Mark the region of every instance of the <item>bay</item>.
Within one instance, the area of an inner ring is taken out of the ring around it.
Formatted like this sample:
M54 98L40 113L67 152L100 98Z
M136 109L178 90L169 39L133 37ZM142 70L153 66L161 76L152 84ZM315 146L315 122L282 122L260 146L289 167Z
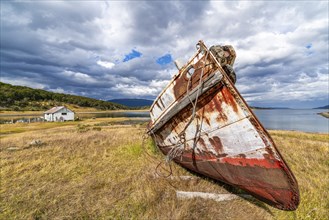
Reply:
M329 133L329 119L326 118L318 114L319 113L328 110L308 109L268 109L264 110L254 109L253 111L259 120L266 129L279 130L294 130L308 132L312 132ZM106 113L88 114L84 114L80 117L126 117L137 117L146 119L149 118L149 111L137 111L135 112L131 111L123 112L112 112Z
M317 109L276 109L262 110L256 109L252 111L256 114L256 116L266 129L281 130L295 130L307 132L312 132L329 133L329 119L317 114L324 111L328 111L329 110Z
M116 112L115 111L111 112L107 112L91 113L76 113L76 115L80 118L117 118L122 117L135 118L150 118L150 116L149 111L120 111Z

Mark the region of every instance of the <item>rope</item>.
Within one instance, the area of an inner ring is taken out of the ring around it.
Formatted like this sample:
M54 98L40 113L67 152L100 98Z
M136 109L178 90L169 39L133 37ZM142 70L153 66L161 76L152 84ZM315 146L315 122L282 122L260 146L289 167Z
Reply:
M200 91L202 91L202 79L204 72L205 67L211 64L206 64L207 58L209 53L208 49L204 57L204 64L201 69L201 73L199 79L199 83L197 92L196 97L194 103L191 99L190 94L190 85L192 77L193 76L189 77L186 90L188 98L192 106L193 106L192 111L192 115L188 122L185 126L183 130L178 135L179 139L175 145L171 149L167 154L165 159L165 163L169 166L169 170L164 168L163 161L159 162L155 169L155 173L160 177L167 178L172 175L173 171L172 169L171 162L174 158L179 157L182 159L183 152L187 149L186 134L186 130L195 118L196 114L196 110L198 99L200 95ZM193 150L194 150L199 139L201 135L202 125L202 119L199 126L199 120L197 117L197 127L193 144ZM147 131L143 136L142 146L146 154L153 160L157 160L154 156L150 155L145 148L145 141L148 137ZM159 170L161 168L169 173L166 175L162 174ZM155 136L153 132L150 133L152 134L155 141Z
M189 77L186 90L187 90L187 96L189 100L193 107L192 114L191 118L190 119L178 136L179 140L177 144L173 146L171 150L168 153L166 157L166 162L169 163L175 158L180 156L182 159L182 156L184 152L187 148L186 137L186 130L195 118L196 113L196 109L199 96L202 89L202 79L206 65L206 60L208 56L209 51L208 50L204 57L204 64L201 70L201 73L199 79L199 83L197 92L195 100L195 102L192 101L190 97L190 84L192 77L193 76ZM193 144L193 149L195 149L197 141L199 140L201 132L201 126L199 126L199 120L197 117L197 127L195 136ZM199 137L197 138L198 133Z
M150 137L149 136L146 130L142 136L142 142L141 147L143 151L143 152L149 159L155 163L159 163L158 164L155 169L155 172L157 176L164 178L166 178L172 175L173 171L171 164L166 162L167 165L169 165L169 169L165 168L163 161L161 161L157 158L149 153L148 152L145 145L146 140ZM155 136L153 132L151 132L151 136L152 135L154 140L155 140ZM163 172L160 172L160 168L167 173L168 174L164 174Z

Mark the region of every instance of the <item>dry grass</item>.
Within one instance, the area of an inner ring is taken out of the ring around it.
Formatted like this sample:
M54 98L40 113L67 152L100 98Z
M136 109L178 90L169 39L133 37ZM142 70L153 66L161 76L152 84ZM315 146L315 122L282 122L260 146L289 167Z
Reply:
M217 203L211 200L196 199L188 200L177 200L174 190L227 193L228 187L210 180L197 177L192 180L174 180L155 177L155 167L164 158L154 147L152 142L149 138L141 148L142 136L146 125L118 125L119 120L125 119L108 119L91 120L64 125L53 123L49 128L40 123L41 130L36 124L34 128L18 127L24 131L5 135L1 139L1 206L0 219L150 219L308 219L325 219L329 216L328 209L328 181L329 166L328 157L329 139L327 135L293 132L271 131L273 137L285 158L298 179L302 198L300 206L296 212L286 212L277 210L255 200L241 199ZM185 175L194 175L179 167L174 165L174 176ZM39 145L29 145L34 140L39 140L43 143ZM6 127L11 125L4 125L0 128L6 130L15 129Z
M105 122L106 122L108 126L109 124L114 123L125 120L136 120L136 118L128 118L130 119L124 118L101 118L97 119L86 119L82 121L67 121L63 123L64 122L46 122L26 123L4 124L0 124L0 138L9 134L25 132L30 131L44 130L46 129L64 127L75 125L90 125Z
M272 131L271 135L274 139L280 151L294 173L298 181L300 190L301 202L299 207L295 214L298 219L329 219L329 141L329 134L317 134L288 131ZM275 215L280 219L285 219L286 213L275 211Z

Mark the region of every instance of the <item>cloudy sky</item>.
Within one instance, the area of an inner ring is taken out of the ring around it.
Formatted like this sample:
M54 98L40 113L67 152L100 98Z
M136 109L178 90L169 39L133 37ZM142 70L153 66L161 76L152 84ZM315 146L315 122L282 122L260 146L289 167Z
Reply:
M44 89L50 91L80 95L106 100L116 98L141 98L154 99L176 72L173 60L179 59L185 62L195 51L195 45L201 38L209 46L216 44L231 44L237 52L235 67L237 75L237 87L249 104L256 106L267 106L303 108L317 107L328 104L329 80L328 75L328 1L237 1L231 2L225 1L97 1L1 1L1 82Z

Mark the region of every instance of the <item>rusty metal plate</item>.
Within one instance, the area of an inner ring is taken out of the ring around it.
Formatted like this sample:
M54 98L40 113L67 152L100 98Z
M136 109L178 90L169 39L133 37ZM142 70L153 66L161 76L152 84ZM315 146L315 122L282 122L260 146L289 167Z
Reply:
M201 48L180 71L156 99L150 109L151 117L151 122L149 126L149 131L160 150L166 155L170 154L177 149L181 149L180 153L172 158L175 162L186 168L212 178L240 188L248 192L255 197L277 208L284 210L295 210L299 203L299 192L296 179L280 154L270 136L257 119L230 80L218 61L202 42L199 42ZM191 65L195 71L189 80L186 71ZM190 91L197 91L199 96L194 97ZM216 74L222 75L216 78ZM182 133L184 137L182 142Z

